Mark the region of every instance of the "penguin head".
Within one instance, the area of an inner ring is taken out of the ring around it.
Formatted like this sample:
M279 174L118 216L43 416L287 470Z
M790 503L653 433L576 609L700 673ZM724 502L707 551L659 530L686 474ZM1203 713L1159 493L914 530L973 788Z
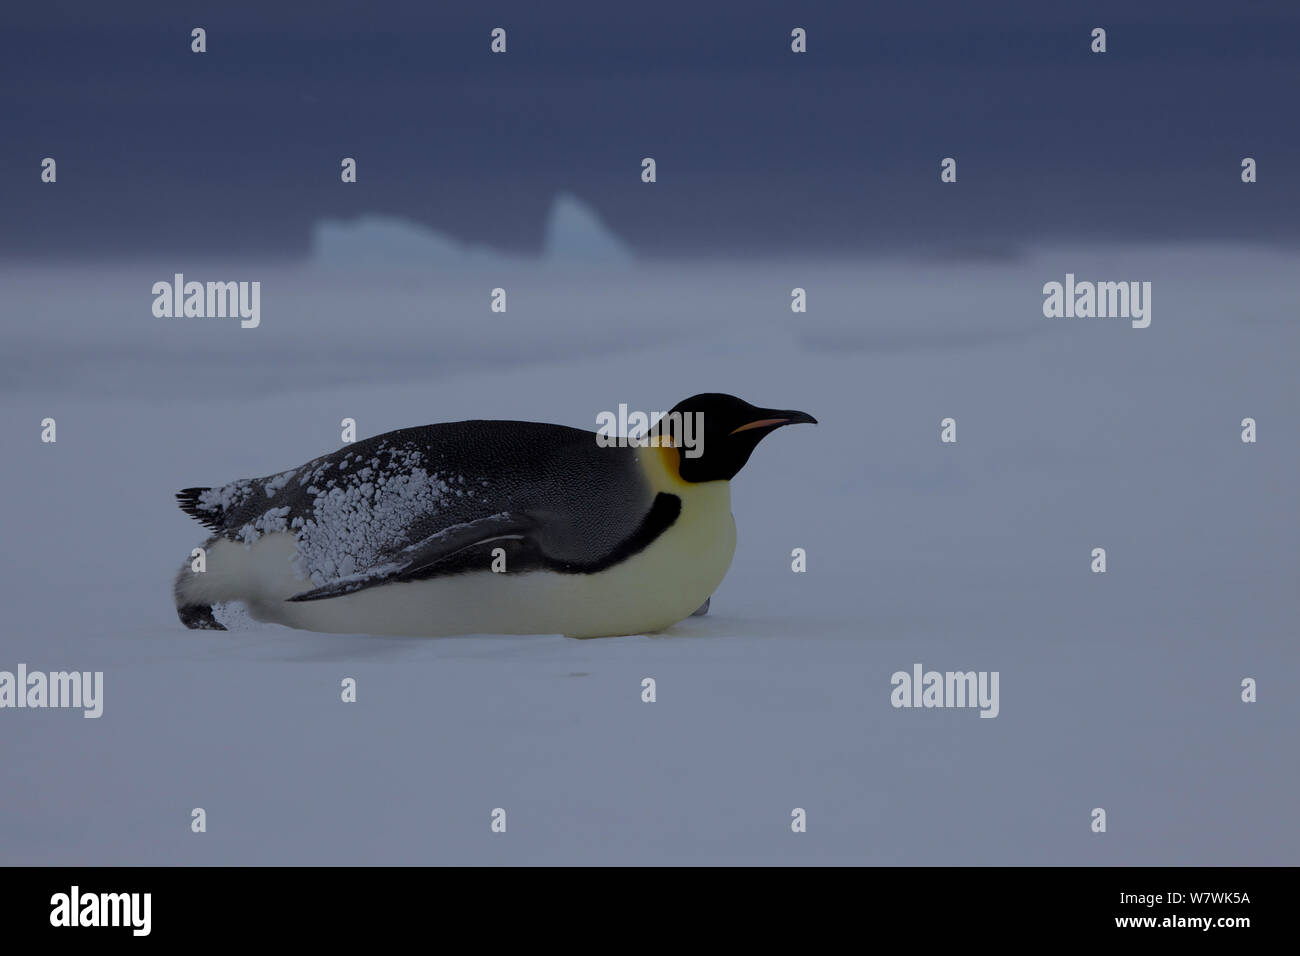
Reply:
M741 470L760 441L778 428L795 423L816 423L816 419L802 411L756 407L736 397L721 393L702 393L681 401L653 427L652 433L670 437L664 443L676 446L679 473L682 480L693 483L730 479Z

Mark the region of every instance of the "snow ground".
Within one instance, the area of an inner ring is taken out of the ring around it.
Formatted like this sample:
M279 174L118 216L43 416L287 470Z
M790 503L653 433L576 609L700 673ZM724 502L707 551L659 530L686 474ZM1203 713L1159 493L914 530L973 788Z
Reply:
M0 423L6 438L0 560L0 669L104 670L104 717L88 721L75 711L0 710L0 862L11 864L716 864L1300 864L1294 804L1299 707L1296 380L1300 333L1295 253L1239 246L1045 249L1019 259L630 267L604 271L494 263L445 272L186 264L186 278L262 280L262 327L245 331L234 320L153 318L149 287L180 269L175 263L1 270ZM170 577L205 534L172 503L175 489L280 471L338 446L340 418L355 417L360 437L414 424L474 417L537 419L593 428L600 409L660 409L706 389L811 412L822 422L769 437L733 485L739 551L709 613L660 635L579 642L554 636L405 639L321 635L256 624L229 633L187 632L174 618ZM1152 280L1153 325L1137 331L1121 320L1043 318L1041 285L1072 271L1081 279ZM932 669L1000 671L1000 715L890 707L890 674L919 662ZM488 312L491 287L508 288L509 312ZM791 287L808 289L809 313L790 313ZM958 444L938 442L944 416L958 419ZM1109 572L1090 574L1090 550L1107 548ZM1239 701L1241 679L1259 680L1259 703ZM339 702L342 678L358 679L358 703ZM1258 444L1239 441L1244 416L1259 421ZM208 833L190 833L190 808L207 810ZM1090 833L1091 808L1107 809L1108 833ZM793 547L808 549L808 573L790 573ZM58 420L57 444L39 443L40 422ZM807 809L808 832L790 832L791 808ZM641 702L642 677L657 679L658 702ZM494 807L508 811L506 834L489 832Z

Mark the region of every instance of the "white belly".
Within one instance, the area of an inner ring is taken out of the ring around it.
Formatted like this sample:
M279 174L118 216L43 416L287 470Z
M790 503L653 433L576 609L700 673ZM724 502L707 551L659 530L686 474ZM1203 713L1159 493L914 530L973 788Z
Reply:
M294 572L295 537L290 533L267 534L250 545L222 539L210 548L204 582L195 581L194 598L212 601L240 600L255 619L321 632L433 636L478 633L534 634L557 633L578 638L655 632L686 618L708 599L724 577L735 551L735 530L727 481L692 485L683 497L682 511L675 523L646 549L615 566L595 574L480 572L380 586L335 598L309 602L287 602L285 598L313 587Z

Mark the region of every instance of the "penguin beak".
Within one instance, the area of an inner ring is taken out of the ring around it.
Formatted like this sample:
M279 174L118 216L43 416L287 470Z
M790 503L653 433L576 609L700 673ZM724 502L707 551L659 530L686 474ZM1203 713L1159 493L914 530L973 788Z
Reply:
M806 423L817 424L817 420L812 416L804 412L795 410L763 409L759 410L761 417L740 426L728 434L732 435L757 428L775 428L797 423Z

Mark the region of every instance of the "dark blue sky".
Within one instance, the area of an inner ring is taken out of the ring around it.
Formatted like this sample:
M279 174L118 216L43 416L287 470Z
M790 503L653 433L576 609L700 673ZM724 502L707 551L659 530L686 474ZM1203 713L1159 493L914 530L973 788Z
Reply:
M470 4L323 1L310 3L8 3L0 17L0 257L98 258L181 250L194 255L304 255L313 220L376 213L408 217L460 237L518 251L538 249L546 207L557 190L573 191L645 256L832 254L903 247L995 248L1042 239L1191 238L1295 241L1300 235L1300 3L1287 2L1050 2L706 3L521 2ZM1243 187L1238 170L1242 155L1258 159L1260 183ZM946 155L959 160L958 184L940 184L937 164ZM1088 49L1092 26L1108 28L1109 53L1096 57ZM795 25L809 30L809 53L791 54L788 34ZM360 183L339 183L339 159L357 156ZM509 53L489 54L489 30L509 30ZM191 27L208 29L208 53L189 53ZM43 156L58 160L58 184L38 181ZM640 183L640 159L658 160L658 184Z

